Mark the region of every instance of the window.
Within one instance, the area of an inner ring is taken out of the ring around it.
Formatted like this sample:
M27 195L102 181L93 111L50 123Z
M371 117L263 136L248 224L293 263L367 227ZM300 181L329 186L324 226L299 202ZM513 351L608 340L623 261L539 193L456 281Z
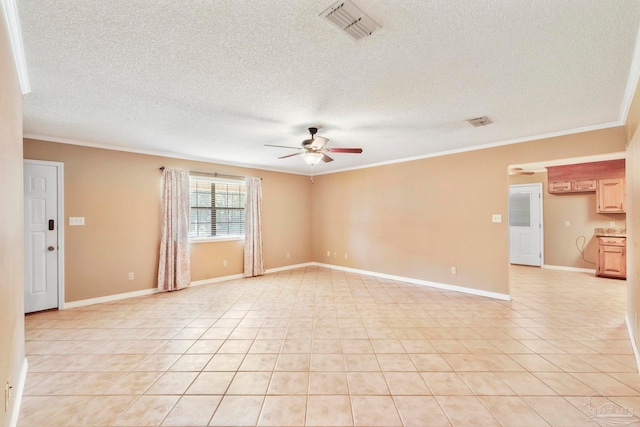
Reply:
M243 237L245 230L245 203L246 193L244 181L222 179L197 176L190 176L190 219L189 238L223 237Z

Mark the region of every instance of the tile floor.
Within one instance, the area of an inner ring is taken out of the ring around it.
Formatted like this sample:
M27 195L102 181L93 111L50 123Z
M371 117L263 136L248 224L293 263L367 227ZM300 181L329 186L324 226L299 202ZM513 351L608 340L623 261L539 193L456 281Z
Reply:
M626 282L595 278L587 274L513 266L512 271L512 302L502 301L314 267L187 289L182 291L62 311L33 314L26 317L26 345L29 369L18 426L446 426L567 426L606 425L605 421L628 421L630 425L640 425L637 416L612 418L612 413L594 411L607 402L619 415L640 414L640 380L624 320Z

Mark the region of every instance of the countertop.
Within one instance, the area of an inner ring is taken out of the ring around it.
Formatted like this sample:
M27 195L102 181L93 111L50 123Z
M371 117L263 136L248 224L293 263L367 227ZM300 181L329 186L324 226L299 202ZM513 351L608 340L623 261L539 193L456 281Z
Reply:
M604 237L626 237L626 229L624 228L595 228L595 233L594 231L595 236Z

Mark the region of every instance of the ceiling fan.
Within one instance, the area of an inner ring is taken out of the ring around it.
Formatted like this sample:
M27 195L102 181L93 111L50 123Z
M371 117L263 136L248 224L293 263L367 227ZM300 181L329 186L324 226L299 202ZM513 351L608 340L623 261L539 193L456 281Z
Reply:
M329 139L320 136L316 136L318 129L314 127L307 128L311 135L311 139L305 139L301 144L301 148L297 147L277 145L266 144L264 146L294 149L299 151L296 153L280 157L277 159L282 159L298 155L301 155L306 164L313 166L321 161L325 162L330 162L335 160L325 153L354 153L358 154L364 151L360 148L327 148L326 145Z

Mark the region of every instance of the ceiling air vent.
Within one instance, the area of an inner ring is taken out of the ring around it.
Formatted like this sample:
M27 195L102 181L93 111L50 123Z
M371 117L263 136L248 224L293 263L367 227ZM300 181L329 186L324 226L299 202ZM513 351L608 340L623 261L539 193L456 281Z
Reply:
M493 123L487 116L483 116L481 117L473 118L466 121L470 124L475 127L485 126L490 124Z
M352 2L348 0L344 1L341 0L331 6L318 16L325 19L341 31L347 34L354 39L358 40L367 36L380 27L373 19L368 16Z

